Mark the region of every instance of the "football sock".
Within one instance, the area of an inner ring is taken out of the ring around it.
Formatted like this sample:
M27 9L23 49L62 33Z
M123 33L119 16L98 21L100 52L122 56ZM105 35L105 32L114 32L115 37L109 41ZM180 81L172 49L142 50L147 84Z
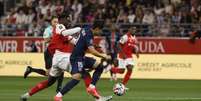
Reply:
M30 96L28 92L24 94L23 97L24 98L29 98Z
M95 85L91 84L88 86L91 88L95 88Z
M40 69L32 68L31 71L39 74L45 76L47 76L46 71L42 69Z
M36 93L46 88L47 86L48 88L48 80L44 80L46 81L43 81L39 83L29 91L29 95L31 96Z
M92 79L89 73L87 74L83 77L86 89L88 86L89 88L90 82L91 84Z
M68 82L60 92L62 95L63 95L68 92L80 82L80 80L72 79L72 80Z
M99 80L101 75L103 71L103 68L99 66L98 66L93 74L92 80L91 84L96 85L97 81Z
M116 67L112 67L111 70L113 73L116 73L123 74L124 72L125 71Z
M130 78L132 73L132 70L128 70L124 77L124 78L122 82L125 86L126 85Z
M63 96L59 91L56 96L57 97L62 97Z
M63 79L64 77L64 73L63 73L58 77L57 82L57 92L61 90L62 86Z

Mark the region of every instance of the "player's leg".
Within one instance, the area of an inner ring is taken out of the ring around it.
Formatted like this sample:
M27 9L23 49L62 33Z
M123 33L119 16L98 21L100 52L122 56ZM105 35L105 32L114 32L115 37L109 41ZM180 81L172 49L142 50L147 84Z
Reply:
M87 88L87 92L97 99L104 98L102 97L101 97L96 88L96 85L99 80L104 68L109 64L105 63L104 62L103 60L87 57L85 57L85 64L84 68L86 69L87 68L93 69L95 70L93 74L92 79L88 79L91 81L89 86Z
M81 74L79 73L74 73L76 74L72 74L72 79L58 92L54 98L54 101L62 101L62 99L63 95L64 95L70 91L72 89L80 82Z
M90 76L89 72L86 72L86 71L82 73L82 77L84 80L84 81L86 88L88 88L92 80L91 76ZM104 96L106 97L102 96L101 97L97 99L96 97L95 101L108 101L112 99L112 96Z
M26 101L28 97L29 97L46 88L50 86L56 82L56 79L59 78L57 77L61 75L63 71L60 69L56 67L58 66L54 65L52 66L56 66L51 68L49 73L48 80L46 80L37 84L37 85L32 88L31 89L30 91L21 96L21 100L24 101Z
M111 54L110 52L111 59L109 68L111 68L107 70L111 70L110 71L111 80L114 80L112 79L116 77L116 74L111 71L112 68L119 66L118 65L117 61L116 63L117 53L116 52L112 52Z
M101 67L97 67L99 68L96 68L93 74L91 82L88 88L87 87L87 92L91 94L93 96L98 99L101 97L96 88L96 85L98 81L99 80L101 75L103 71L103 68Z
M126 60L126 65L127 71L123 79L122 83L125 85L127 84L130 79L131 76L133 71L134 64L134 60L131 58L127 59Z
M80 82L82 69L83 69L83 60L76 60L78 61L74 60L71 60L72 69L71 73L72 75L72 79L68 82L66 84L56 95L54 98L54 101L62 101L62 99L63 95L67 93L72 89Z
M112 73L118 74L122 74L126 71L125 70L124 68L112 67L111 72L112 70Z
M57 82L57 86L56 91L57 93L61 90L64 76L64 72L62 72L62 74L58 77Z
M48 71L47 71L43 69L36 68L30 67L32 66L27 66L26 70L24 74L24 78L27 78L28 75L33 72L37 73L41 75L46 76L48 75ZM52 66L52 56L49 52L47 48L44 53L45 67L47 70L49 70Z
M97 68L101 62L101 60L99 60L99 61L94 58L90 57L85 57L84 62L84 72L83 70L82 75L86 78L83 78L85 81L87 81L86 84L87 86L88 84L87 89L90 85L91 84L92 86L92 83L95 87L97 80L98 82L99 76L97 75L100 75L102 71L103 70L99 70L99 68ZM91 78L90 74L88 72L91 70L95 70L94 74L93 72L93 77ZM84 79L89 79L87 80Z
M125 66L126 68L125 64L125 60L123 59L116 60L118 59L114 60L117 62L118 62L118 66L114 67L111 68L111 71L116 74L123 74L125 71Z
M83 71L82 74L82 78L84 81L86 89L87 88L88 88L92 80L91 75L90 76L89 72Z
M24 73L24 78L27 78L30 73L34 72L44 76L47 76L46 71L42 69L34 68L30 66L27 66L27 67Z
M101 74L102 74L103 70L107 64L104 64L103 66L103 60L99 60L94 58L86 57L85 58L85 66L83 67L87 67L95 70L92 76L92 79L91 84L95 86L96 84L100 78Z
M37 85L32 88L29 92L24 94L25 95L22 95L21 99L22 101L26 101L26 99L30 96L31 96L36 93L50 86L55 83L57 78L59 77L57 76L59 76L64 72L59 68L58 67L58 61L56 61L57 57L56 55L54 59L53 57L54 62L53 60L53 65L51 66L53 66L50 70L48 78L48 80L42 82L37 84Z
M49 51L48 52L48 48L45 52L44 56L46 57L44 57L45 61L45 66L47 70L51 68L52 67L53 58ZM64 76L64 75L63 71L62 73L59 77L58 75L57 84L56 92L57 92L62 88L62 84ZM53 64L54 66L55 64L56 63ZM56 54L56 56L57 56L57 55ZM66 56L66 55L65 54L65 56ZM55 58L54 57L54 59L55 59ZM55 60L54 61L55 63Z
M115 66L111 68L111 72L113 73L112 80L116 81L117 79L116 73L117 74L123 74L125 71L125 67L126 69L124 59L121 59L117 60L116 58L117 63L118 61L118 66L115 67Z
M128 65L127 67L127 71L123 79L122 83L125 85L127 84L130 79L130 78L132 74L133 69L133 65Z
M27 101L28 98L40 91L41 91L46 88L52 85L52 83L53 85L56 80L56 77L49 76L48 79L49 80L45 80L37 84L33 87L26 93L21 96L21 101Z

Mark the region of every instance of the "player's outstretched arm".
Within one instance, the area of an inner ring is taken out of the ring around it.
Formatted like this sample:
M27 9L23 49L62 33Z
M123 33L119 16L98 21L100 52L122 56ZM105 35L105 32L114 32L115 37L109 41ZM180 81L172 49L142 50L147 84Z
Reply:
M66 29L61 32L62 35L64 36L68 36L72 35L81 31L81 28L80 27L76 27L71 29Z
M139 46L137 45L135 45L135 53L137 58L139 58Z
M139 58L139 43L136 37L135 38L135 45L134 46L136 57Z
M108 60L112 58L111 57L105 54L103 54L97 51L94 47L95 46L89 46L88 49L89 52L94 55Z

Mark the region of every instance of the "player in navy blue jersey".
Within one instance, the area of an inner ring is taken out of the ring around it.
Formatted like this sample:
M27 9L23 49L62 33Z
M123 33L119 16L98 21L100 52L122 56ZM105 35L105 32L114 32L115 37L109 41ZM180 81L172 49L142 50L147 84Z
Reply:
M55 101L62 101L62 96L68 92L79 83L81 76L85 74L84 66L88 63L92 62L94 60L88 60L85 58L85 54L87 50L90 53L103 59L110 60L111 58L111 57L105 54L102 54L95 50L94 46L93 45L93 35L92 31L88 26L84 26L79 34L76 44L74 47L73 51L70 57L70 61L72 68L71 72L72 76L72 80L69 81L63 88L54 98ZM98 101L107 101L111 99L109 96L108 99L101 99L101 97L98 93L95 86L101 75L103 70L103 68L102 66L98 66L95 70L94 74L93 75L91 83L87 89L88 93L89 93L94 96L97 100ZM100 99L102 100L99 100Z

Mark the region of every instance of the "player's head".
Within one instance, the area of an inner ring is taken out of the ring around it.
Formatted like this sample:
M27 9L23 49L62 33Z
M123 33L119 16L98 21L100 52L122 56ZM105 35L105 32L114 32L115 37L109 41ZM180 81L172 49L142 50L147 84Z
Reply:
M70 14L62 13L59 17L59 23L63 24L66 28L72 27L71 26L72 18Z
M133 34L135 34L137 30L137 28L135 27L131 27L127 30Z
M57 16L52 16L51 21L51 25L54 26L52 27L57 26L55 25L59 23L58 18Z

